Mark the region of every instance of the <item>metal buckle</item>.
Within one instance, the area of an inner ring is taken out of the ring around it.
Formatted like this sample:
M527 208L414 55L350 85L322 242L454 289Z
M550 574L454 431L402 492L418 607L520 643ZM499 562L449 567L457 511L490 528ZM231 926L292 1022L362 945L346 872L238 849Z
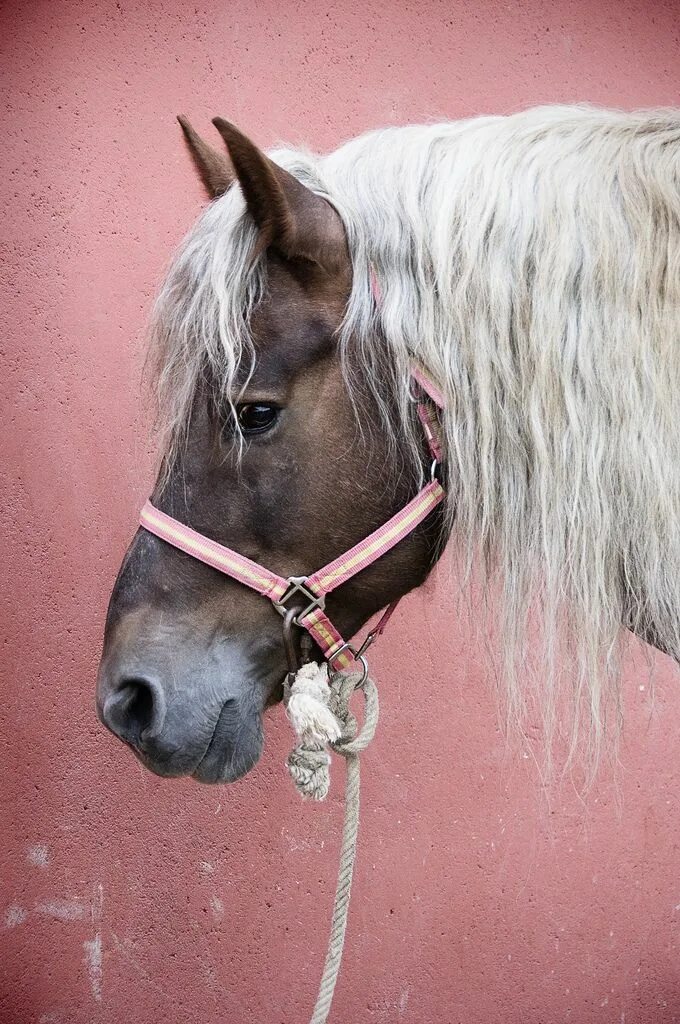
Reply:
M325 606L325 595L319 596L315 595L305 584L308 578L307 576L292 576L287 579L289 586L279 601L272 602L277 611L284 618L289 610L286 606L291 597L298 593L309 603L301 610L297 612L293 620L296 625L301 626L300 620L316 608L324 610Z
M423 404L423 395L425 395L425 401L428 397L422 386L414 377L411 373L410 375L408 385L408 398L411 403L415 405ZM420 393L418 395L413 388L417 388Z

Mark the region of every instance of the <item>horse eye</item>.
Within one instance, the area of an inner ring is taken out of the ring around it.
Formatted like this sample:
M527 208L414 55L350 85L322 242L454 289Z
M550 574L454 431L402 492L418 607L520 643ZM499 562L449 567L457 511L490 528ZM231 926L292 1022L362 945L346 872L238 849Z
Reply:
M239 428L245 436L263 432L273 426L277 419L280 409L276 406L264 403L247 403L237 407L237 416Z

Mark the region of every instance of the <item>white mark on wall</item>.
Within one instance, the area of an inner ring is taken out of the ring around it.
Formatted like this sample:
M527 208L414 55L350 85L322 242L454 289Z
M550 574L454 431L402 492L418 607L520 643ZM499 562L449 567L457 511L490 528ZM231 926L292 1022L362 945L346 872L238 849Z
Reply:
M87 906L80 898L73 899L53 899L40 903L35 906L35 912L44 916L52 917L62 921L70 921L79 920L85 918L87 914Z
M7 909L4 920L5 926L8 930L24 923L27 917L27 911L22 907L17 904L12 904Z
M368 1007L372 1014L371 1019L374 1019L381 1024L394 1024L395 1018L395 1010L397 1011L397 1015L401 1018L407 1010L410 990L407 986L401 993L398 1000L394 1002L389 999L385 999L371 1000Z
M48 846L41 844L29 846L27 850L27 861L34 866L42 868L46 868L49 863L49 855Z
M102 1001L103 969L102 940L100 926L103 909L103 887L102 883L95 883L93 894L90 906L90 916L92 925L95 930L93 939L84 941L83 945L86 966L88 973L92 994L95 1000Z
M213 895L210 902L212 913L215 918L218 919L222 918L224 914L224 906L222 901L217 895Z
M286 841L291 852L304 851L308 850L319 852L323 851L325 845L325 841L305 837L299 838L290 833L286 828L282 828L281 833L282 838Z
M61 1024L63 1019L61 1013L54 1011L42 1014L39 1018L39 1024Z
M98 932L92 940L86 940L83 944L85 956L85 961L93 997L98 1001L101 1001L103 977L102 956L102 944L101 933Z
M53 918L64 922L83 920L88 916L88 910L92 922L98 932L98 923L101 917L103 898L103 889L101 884L96 884L92 901L79 897L61 898L57 897L34 904L33 912L39 915ZM5 927L11 928L24 923L29 912L17 904L12 904L5 913Z

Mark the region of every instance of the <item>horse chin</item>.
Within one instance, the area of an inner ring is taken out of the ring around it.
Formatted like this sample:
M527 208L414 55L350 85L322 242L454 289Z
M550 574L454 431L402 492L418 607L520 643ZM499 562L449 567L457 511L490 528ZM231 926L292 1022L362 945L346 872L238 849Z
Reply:
M261 753L261 748L258 752L246 758L240 756L236 758L231 758L225 763L219 759L206 763L201 762L191 777L198 782L211 785L215 784L236 782L250 771L258 761Z
M226 701L221 708L206 745L202 745L198 755L176 748L170 757L163 756L159 751L141 749L133 743L128 744L137 758L147 770L163 778L191 777L196 781L207 784L229 783L237 781L253 768L261 756L264 744L264 733L260 714L253 711L245 717L239 716L234 709L234 702Z
M264 743L264 738L261 715L253 711L246 716L239 715L232 701L226 701L221 708L210 740L204 754L191 775L197 781L209 784L234 782L244 776L257 762L261 755Z

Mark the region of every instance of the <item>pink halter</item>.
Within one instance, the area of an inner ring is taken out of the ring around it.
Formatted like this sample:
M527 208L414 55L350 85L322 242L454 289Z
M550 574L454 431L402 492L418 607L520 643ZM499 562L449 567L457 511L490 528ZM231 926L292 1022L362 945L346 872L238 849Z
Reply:
M384 629L398 602L394 602L387 607L378 623L357 650L346 642L324 612L327 595L378 559L413 531L446 496L435 475L441 456L438 426L427 398L440 409L444 406L442 394L422 371L414 367L411 376L421 394L417 401L418 413L433 460L430 482L402 509L376 530L349 550L311 575L284 578L233 550L208 538L157 509L147 500L140 515L140 523L143 528L170 544L268 598L283 617L288 616L290 600L300 601L304 607L295 615L294 623L308 632L332 668L349 668L354 660L362 659L366 649Z
M441 450L431 410L426 402L418 401L418 411L433 459L431 480L410 502L383 525L342 555L309 576L292 576L286 579L231 549L208 538L157 509L147 500L140 517L141 526L170 544L270 599L278 611L285 616L290 600L301 599L304 607L296 615L294 622L309 633L333 668L347 668L383 630L397 603L388 606L378 624L358 651L345 641L324 612L326 596L386 553L414 530L444 498L445 493L435 474L441 455ZM431 382L418 370L413 369L412 375L418 386L433 402L442 407L441 395Z

